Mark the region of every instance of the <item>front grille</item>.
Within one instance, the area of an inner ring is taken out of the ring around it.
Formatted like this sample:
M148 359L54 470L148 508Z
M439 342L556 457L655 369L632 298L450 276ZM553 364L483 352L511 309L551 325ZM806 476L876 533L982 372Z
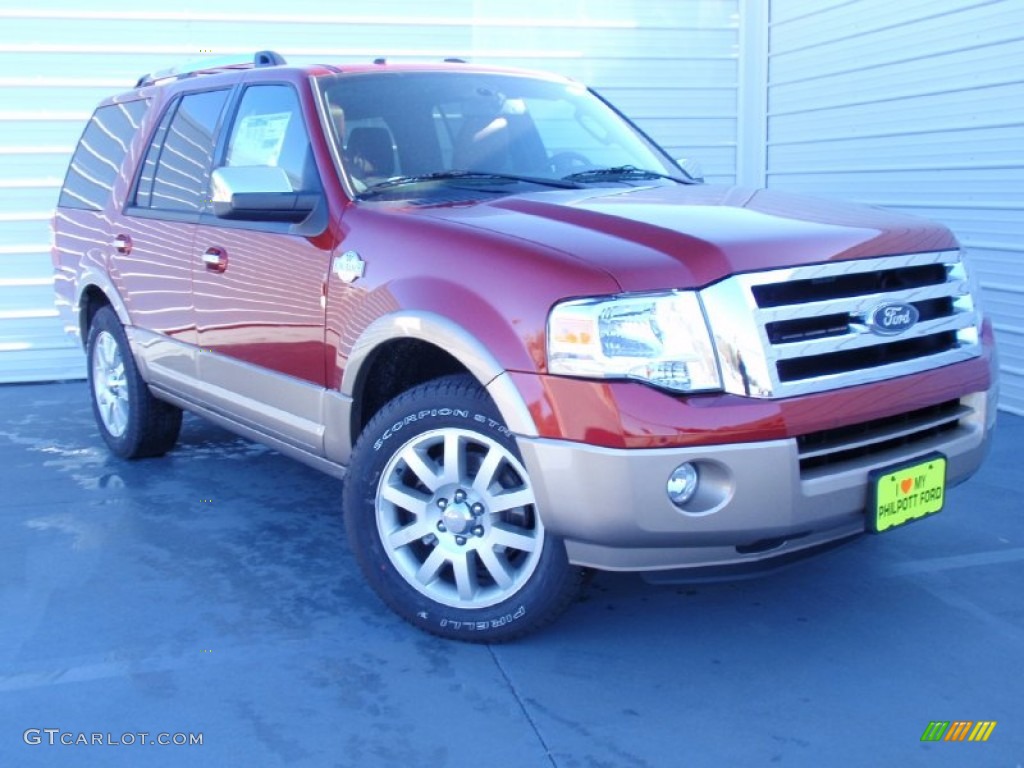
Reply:
M852 460L922 443L943 433L957 429L961 420L972 413L972 409L961 404L959 400L951 400L946 402L894 416L812 433L796 437L801 471L803 472L829 465Z
M965 267L957 250L858 260L842 261L734 276L701 292L717 347L727 389L734 393L767 398L800 395L888 379L959 362L980 355L980 318L971 295ZM872 318L889 306L912 315L911 305L918 318L899 332L877 327Z

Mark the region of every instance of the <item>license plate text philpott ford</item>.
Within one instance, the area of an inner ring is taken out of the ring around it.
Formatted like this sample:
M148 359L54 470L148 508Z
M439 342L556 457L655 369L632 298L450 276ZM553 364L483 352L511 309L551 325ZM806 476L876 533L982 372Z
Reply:
M886 469L871 475L874 483L868 514L869 528L875 532L880 532L938 512L943 508L945 494L946 458L937 454L912 464L894 469Z

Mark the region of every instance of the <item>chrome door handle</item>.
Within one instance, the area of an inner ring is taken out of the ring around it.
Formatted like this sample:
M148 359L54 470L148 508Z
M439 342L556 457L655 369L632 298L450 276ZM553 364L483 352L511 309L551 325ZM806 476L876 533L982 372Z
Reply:
M222 273L227 269L228 263L228 258L226 252L219 248L211 247L206 250L202 256L202 260L208 270L220 273Z
M129 254L132 249L132 240L128 235L120 234L113 239L112 246L117 253L126 255Z

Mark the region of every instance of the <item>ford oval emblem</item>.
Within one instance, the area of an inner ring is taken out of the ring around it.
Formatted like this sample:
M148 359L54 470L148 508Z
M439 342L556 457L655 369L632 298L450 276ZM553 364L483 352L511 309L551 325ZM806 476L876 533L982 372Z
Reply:
M915 325L919 318L919 312L916 307L908 303L886 303L878 306L871 311L867 318L867 326L875 333L881 335L897 335L906 331Z

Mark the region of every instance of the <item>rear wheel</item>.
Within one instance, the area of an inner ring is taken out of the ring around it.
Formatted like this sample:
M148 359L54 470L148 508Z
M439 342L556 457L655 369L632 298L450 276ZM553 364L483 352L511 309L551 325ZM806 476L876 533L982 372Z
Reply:
M530 479L514 441L485 392L469 377L448 377L416 387L385 406L371 421L357 443L346 482L344 503L346 528L357 559L370 585L393 610L416 626L441 636L478 642L512 640L546 624L562 613L579 591L580 570L569 565L562 542L545 532Z
M182 413L180 409L153 397L138 371L124 330L112 308L105 306L97 311L90 327L86 348L89 385L94 415L102 436L112 452L124 458L138 458L162 455L173 447L180 432Z

